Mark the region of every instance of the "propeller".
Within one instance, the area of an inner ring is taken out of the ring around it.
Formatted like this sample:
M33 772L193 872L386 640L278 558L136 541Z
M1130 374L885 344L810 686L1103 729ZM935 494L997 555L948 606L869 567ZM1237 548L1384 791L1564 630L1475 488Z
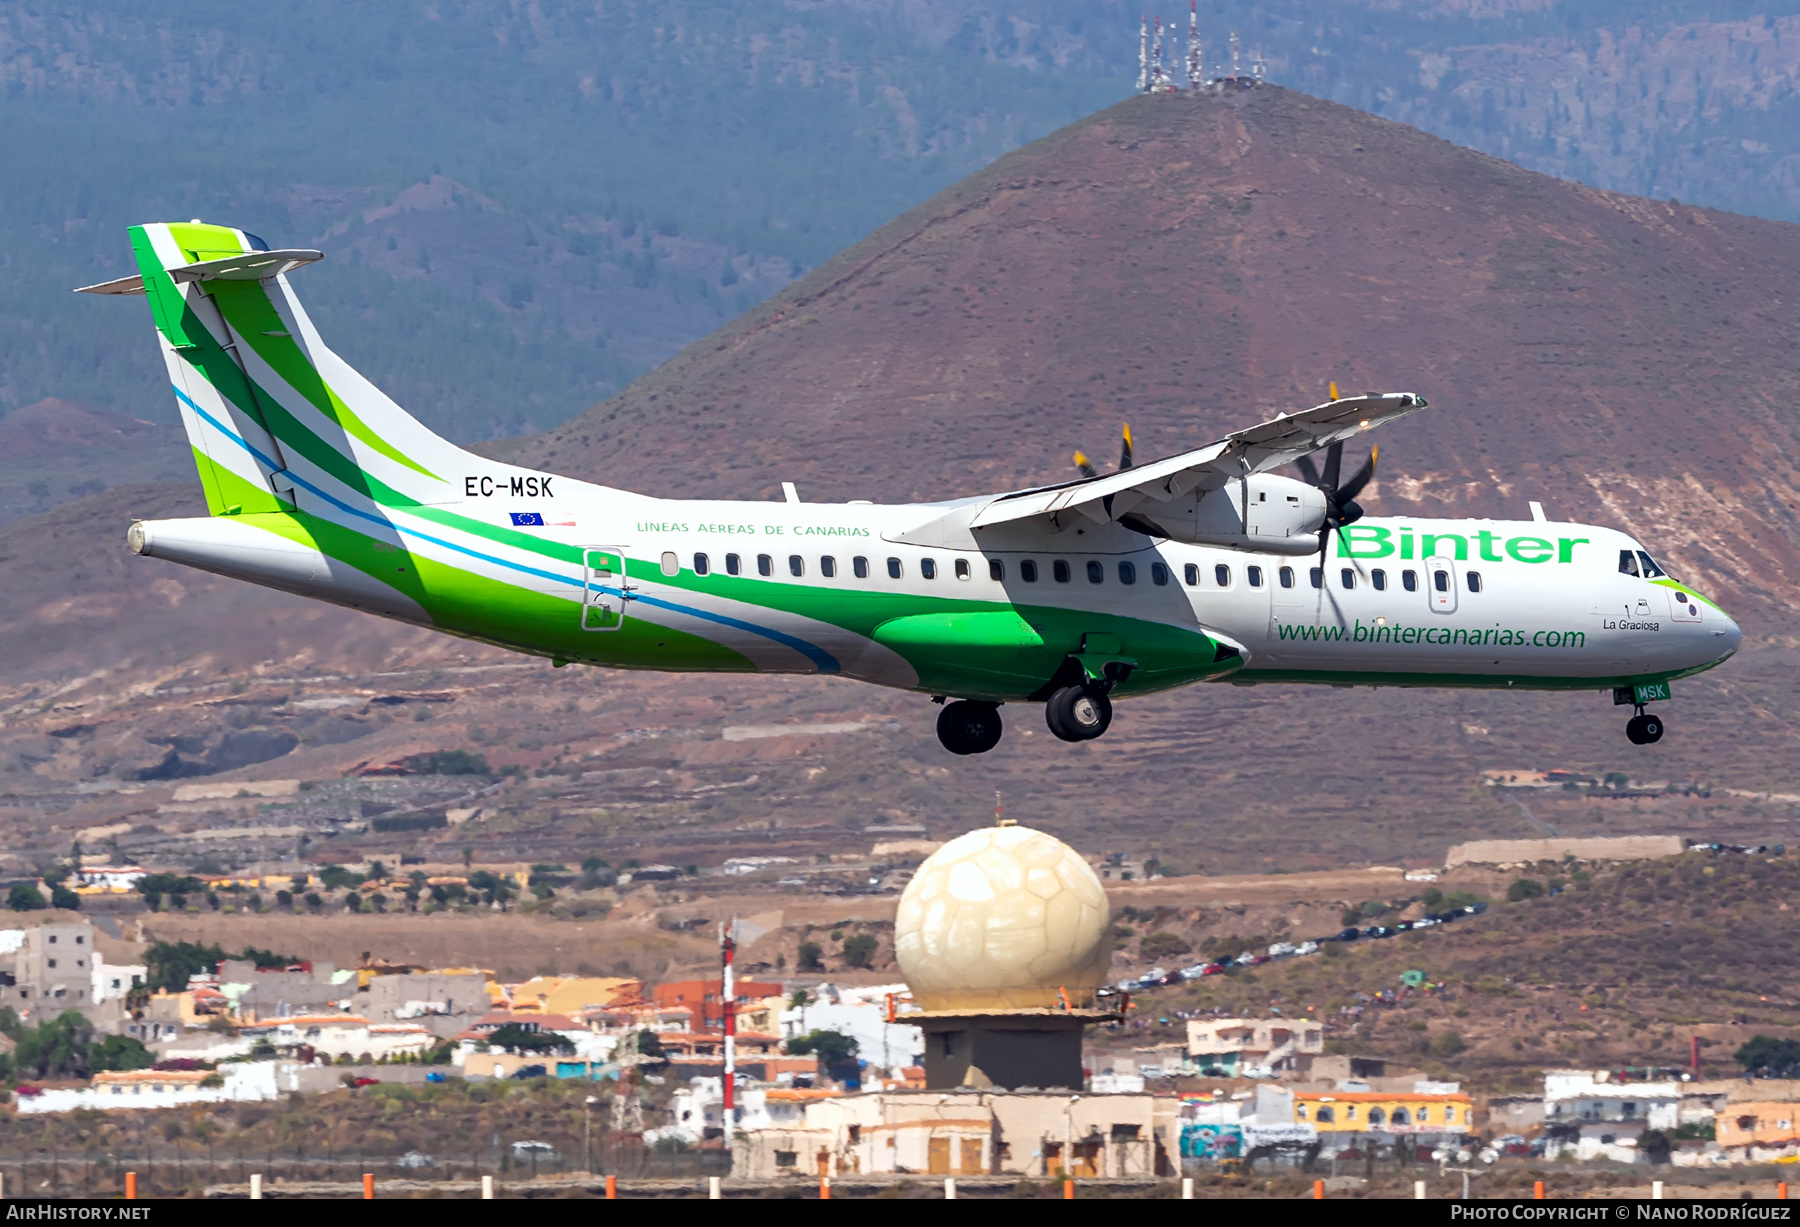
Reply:
M1125 423L1123 427L1121 455L1117 471L1125 471L1133 466L1133 443L1129 425ZM1098 476L1099 472L1083 451L1077 450L1073 457L1074 464L1084 479L1091 479Z
M1346 480L1340 482L1343 442L1331 443L1326 449L1325 466L1322 475L1308 455L1298 458L1295 463L1305 481L1319 489L1325 498L1326 514L1320 529L1319 562L1321 581L1330 534L1362 518L1365 510L1354 500L1373 477L1378 463L1379 447L1373 447L1366 461ZM1332 400L1338 399L1335 382L1331 386Z

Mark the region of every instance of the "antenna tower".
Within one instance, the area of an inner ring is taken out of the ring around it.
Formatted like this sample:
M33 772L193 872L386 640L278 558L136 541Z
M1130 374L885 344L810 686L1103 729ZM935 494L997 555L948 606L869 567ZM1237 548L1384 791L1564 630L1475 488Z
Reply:
M1149 25L1147 16L1140 19L1140 71L1138 85L1139 93L1145 93L1149 91L1150 78L1149 61Z
M1231 78L1235 86L1240 74L1239 40L1237 32L1233 30L1230 35Z
M1187 83L1190 90L1199 90L1205 85L1204 75L1203 46L1198 33L1197 18L1197 0L1190 0L1190 17L1186 66Z
M1163 25L1160 17L1154 19L1152 54L1152 92L1163 92L1168 84L1164 63Z

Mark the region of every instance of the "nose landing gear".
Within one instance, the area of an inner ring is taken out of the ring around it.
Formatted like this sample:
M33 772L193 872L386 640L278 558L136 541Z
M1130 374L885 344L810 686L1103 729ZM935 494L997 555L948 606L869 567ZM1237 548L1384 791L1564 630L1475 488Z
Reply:
M972 700L961 700L945 704L937 722L937 733L942 745L953 754L966 755L984 753L994 748L1001 740L1003 727L996 704Z
M1659 716L1649 714L1639 705L1636 714L1628 722L1626 728L1627 736L1631 743L1637 745L1653 744L1661 740L1665 727L1663 722Z

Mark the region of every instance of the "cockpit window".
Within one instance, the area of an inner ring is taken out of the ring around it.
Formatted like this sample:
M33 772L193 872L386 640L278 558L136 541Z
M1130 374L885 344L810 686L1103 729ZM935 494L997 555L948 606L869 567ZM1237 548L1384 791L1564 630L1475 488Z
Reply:
M1621 549L1619 559L1619 572L1636 577L1640 574L1634 551L1627 549Z
M1639 550L1636 554L1642 565L1642 577L1647 578L1665 577L1666 573L1651 557L1647 552Z

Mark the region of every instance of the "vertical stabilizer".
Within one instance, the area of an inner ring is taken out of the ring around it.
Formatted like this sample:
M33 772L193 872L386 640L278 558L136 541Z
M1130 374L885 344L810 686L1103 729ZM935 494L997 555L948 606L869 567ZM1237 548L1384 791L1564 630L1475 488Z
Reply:
M424 427L326 347L289 286L287 273L322 257L313 250L276 250L244 231L197 223L151 223L130 229L131 239L174 390L212 514L323 508L323 503L354 511L460 500L464 452ZM92 289L116 293L122 282Z

